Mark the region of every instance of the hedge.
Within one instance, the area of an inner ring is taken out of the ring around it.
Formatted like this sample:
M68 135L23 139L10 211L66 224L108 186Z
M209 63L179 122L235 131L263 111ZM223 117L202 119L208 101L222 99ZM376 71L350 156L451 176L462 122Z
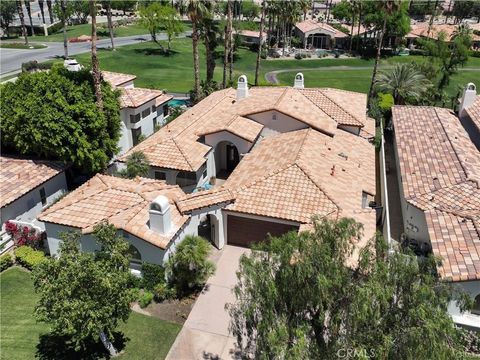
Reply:
M17 263L23 266L28 269L32 270L35 266L41 263L46 260L46 258L43 252L38 250L35 250L30 247L26 246L22 246L17 248L14 252L16 259Z
M11 255L9 254L7 254L0 257L0 272L5 270L13 265L13 263L14 263Z

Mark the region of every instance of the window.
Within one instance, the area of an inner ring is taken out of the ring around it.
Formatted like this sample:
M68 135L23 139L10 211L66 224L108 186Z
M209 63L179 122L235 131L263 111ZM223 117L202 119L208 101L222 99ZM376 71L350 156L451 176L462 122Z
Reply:
M207 163L204 163L201 168L200 171L202 173L202 177L203 179L207 177Z
M156 105L154 105L156 104L152 105L151 109L152 113L157 111Z
M362 191L362 208L366 208L370 206L370 203L374 201L374 196L366 192Z
M197 181L196 177L196 173L193 172L181 171L177 174L176 183L178 186L183 187L194 185L196 185Z
M142 264L141 254L140 253L136 247L132 245L130 245L128 251L128 252L131 257L130 263L133 264Z
M150 107L146 108L146 109L142 111L142 118L144 118L150 115Z
M480 294L475 297L475 298L473 306L472 311L471 311L473 314L480 315Z
M134 115L130 115L130 122L132 123L136 123L141 120L140 114L136 114Z
M168 104L165 104L163 107L163 113L164 117L168 116L169 114L169 108Z
M130 130L132 131L132 138L133 144L134 146L138 144L141 140L142 131L140 126L139 128Z
M166 173L161 171L155 171L155 179L158 180L166 180Z
M47 204L47 200L46 193L44 188L42 188L38 191L40 192L40 196L42 204L42 206L45 206Z

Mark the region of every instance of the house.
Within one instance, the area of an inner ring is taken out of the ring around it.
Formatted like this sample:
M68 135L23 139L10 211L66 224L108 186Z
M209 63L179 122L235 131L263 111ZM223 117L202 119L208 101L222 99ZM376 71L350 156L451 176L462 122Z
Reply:
M10 236L5 231L5 223L8 221L30 228L34 228L39 232L44 230L43 225L37 221L37 217L43 209L47 207L63 195L67 190L67 185L64 166L56 162L25 159L1 155L0 158L0 211L1 225L0 234L0 254L6 251L14 244Z
M121 136L119 141L120 153L121 155L137 144L144 138L149 136L154 133L156 127L164 125L168 114L168 102L174 97L159 90L142 88L135 88L134 81L137 76L126 74L102 71L103 79L111 84L111 86L120 90L121 118L122 122L121 131Z
M243 44L247 45L251 45L254 44L259 45L260 43L260 32L258 31L246 30L240 30L235 33L239 37ZM262 35L262 41L265 42L267 37L267 33L264 31Z
M429 22L420 22L411 24L411 30L405 37L407 40L407 46L414 45L418 38L438 39L440 33L444 33L446 38L444 39L450 43L458 30L459 25L449 24L434 24L430 27ZM480 45L480 36L472 33L472 47L477 49Z
M470 83L465 86L460 103L458 114L463 125L469 135L470 138L480 152L480 97L477 93L475 84Z
M151 163L150 178L122 179L104 175L98 175L44 212L40 218L46 225L50 250L54 255L58 248L59 232L70 229L79 229L82 233L82 247L87 250L94 250L91 234L94 225L101 221L107 221L115 225L121 234L136 248L131 250L142 260L162 264L186 234L203 236L220 249L226 244L245 246L264 239L269 234L280 235L290 231L303 231L311 229L313 216L329 218L351 217L364 224L364 236L357 241L360 248L374 235L376 227L375 190L375 149L371 142L374 131L374 121L365 115L366 95L334 89L304 89L302 74L297 74L294 87L262 87L248 88L246 76L240 76L237 89L225 89L213 93L131 150L117 161L122 162L131 151L143 151ZM209 182L212 177L218 177L211 190L191 192L193 188ZM163 225L155 225L159 215L167 213L167 207L171 216L162 215Z
M344 42L350 36L325 23L313 19L309 19L295 24L295 35L302 41L304 49L305 48L332 49L336 47L341 47Z
M464 326L480 330L480 153L466 133L458 117L449 109L430 107L396 106L392 110L395 135L394 144L402 212L404 225L404 241L413 246L418 253L425 254L432 253L443 261L438 268L438 275L446 281L453 282L467 292L476 302L474 311L461 314L453 301L448 309L455 322Z

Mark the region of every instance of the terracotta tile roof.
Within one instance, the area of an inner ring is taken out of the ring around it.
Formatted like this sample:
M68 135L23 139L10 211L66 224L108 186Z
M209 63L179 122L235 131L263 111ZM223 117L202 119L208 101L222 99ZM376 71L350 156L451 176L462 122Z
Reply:
M340 31L325 23L320 22L316 20L310 19L303 21L295 24L296 28L297 28L303 33L305 33L318 30L318 31L322 31L322 30L333 35L334 37L339 38L347 37L348 35Z
M110 83L112 87L120 87L125 84L136 79L135 75L106 71L102 71L102 76L104 80Z
M121 88L122 93L120 99L121 108L136 108L144 104L149 101L156 99L164 95L163 91L153 89L139 88Z
M129 154L134 151L143 151L153 166L189 171L196 171L204 164L206 154L211 150L210 146L200 143L197 139L203 134L226 130L252 141L256 138L261 130L261 124L257 124L251 117L256 114L268 111L278 111L294 118L306 125L330 135L334 134L338 125L350 124L371 130L373 122L365 115L366 97L362 94L332 89L312 89L308 91L286 87L254 87L249 90L249 97L240 100L236 100L236 90L231 88L215 92L188 110L176 119L133 148L121 157L119 161L124 161ZM321 99L322 103L316 104L317 99ZM324 111L322 106L328 106Z
M404 195L407 201L425 212L430 240L434 254L442 257L443 261L439 271L442 277L455 281L480 279L480 166L480 155L464 130L458 118L448 109L428 107L394 106L393 115L400 168L402 177Z
M158 247L165 249L172 238L184 224L188 220L188 216L183 215L178 211L175 201L184 195L183 191L176 185L167 185L164 181L142 178L137 178L133 180L118 178L106 175L97 174L87 182L47 209L39 216L39 220L46 222L61 224L80 229L83 234L92 233L95 225L106 220L117 228L122 229ZM159 195L169 197L173 229L169 234L163 235L150 229L148 225L150 202Z
M234 195L227 189L215 189L211 190L205 191L185 195L182 199L177 200L177 205L182 213L186 213L193 210L230 202L234 199Z
M479 131L480 131L480 96L477 96L473 104L466 108L465 110L467 114L471 119Z
M250 37L258 38L260 37L260 33L259 31L245 30L241 30L237 32L238 34L243 36ZM263 33L263 38L266 38L267 35L265 31Z
M164 94L158 97L157 98L155 103L157 107L173 99L173 95L168 95L170 94L162 93Z
M4 156L0 156L0 206L4 207L47 181L62 172L64 168L60 163L45 161L32 160L15 158Z
M438 39L440 32L444 32L448 41L452 40L458 29L458 25L450 24L433 24L429 32L429 22L422 22L420 23L412 24L410 32L405 36L414 38L417 37L428 37L434 39ZM472 38L475 42L480 40L480 36L472 34Z

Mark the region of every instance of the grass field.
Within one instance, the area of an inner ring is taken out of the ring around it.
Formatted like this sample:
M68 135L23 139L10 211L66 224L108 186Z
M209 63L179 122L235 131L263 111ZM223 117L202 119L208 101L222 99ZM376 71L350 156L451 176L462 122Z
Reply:
M48 46L41 44L33 43L29 43L29 45L28 46L23 43L0 43L0 48L19 49L30 49L32 50L45 48Z
M115 53L105 49L99 52L101 69L134 74L138 77L135 82L136 86L162 89L172 92L187 92L193 88L193 63L190 39L178 39L173 42L173 53L168 56L164 55L156 44L149 42L126 46L118 48ZM347 59L289 60L262 60L261 67L260 85L268 85L264 77L267 72L278 70L293 70L278 75L281 85L291 85L296 72L301 69L305 76L305 85L309 87L321 86L339 88L367 93L374 63L373 59L367 60L352 58ZM238 57L234 64L234 80L241 74L246 74L251 84L254 80L256 54L246 49L241 48L238 52ZM480 71L462 71L453 77L448 90L452 94L456 91L456 87L471 81L480 83ZM380 68L388 68L393 66L397 63L415 61L425 61L424 57L418 56L400 57L381 59ZM200 45L200 60L201 78L205 77L205 54L203 45ZM218 58L215 74L215 79L220 82L222 78L222 61ZM480 58L471 58L465 68L480 68ZM91 62L89 54L83 54L76 57L82 64L87 65ZM337 67L353 67L357 69L342 69Z
M1 359L16 360L33 359L37 357L44 359L75 359L86 358L85 354L78 354L66 353L62 343L50 341L48 334L48 325L36 322L33 313L37 299L29 273L20 268L12 268L0 274L0 282L1 290L0 295L1 307L0 328L1 332L0 337ZM122 325L119 329L123 334L126 341L124 352L118 359L123 360L151 360L164 359L182 326L132 312L127 323ZM104 350L96 344L96 349ZM95 358L102 359L101 354L99 358L96 353Z

